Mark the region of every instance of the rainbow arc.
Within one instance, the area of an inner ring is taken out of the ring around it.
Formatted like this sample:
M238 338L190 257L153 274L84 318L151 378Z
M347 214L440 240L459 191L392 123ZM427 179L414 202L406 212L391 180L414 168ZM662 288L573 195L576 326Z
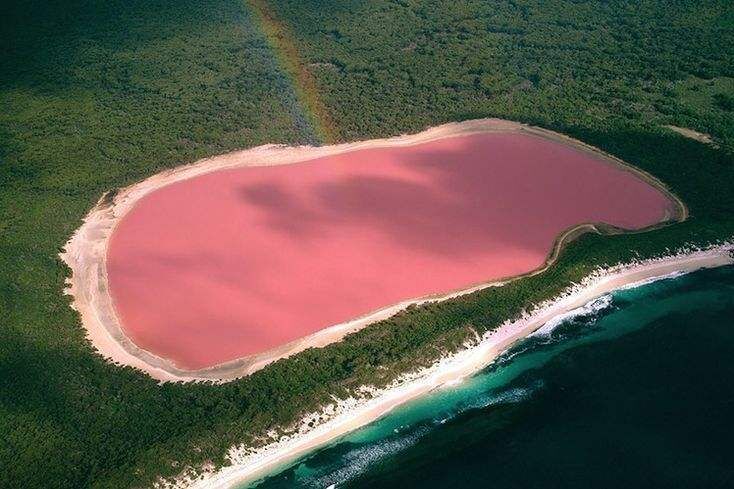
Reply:
M306 68L296 45L295 38L287 25L278 18L265 0L248 0L250 5L257 19L269 45L276 55L277 62L290 79L295 91L297 99L303 108L305 116L310 124L317 138L324 144L330 144L338 141L338 133L328 110L323 102L314 75Z

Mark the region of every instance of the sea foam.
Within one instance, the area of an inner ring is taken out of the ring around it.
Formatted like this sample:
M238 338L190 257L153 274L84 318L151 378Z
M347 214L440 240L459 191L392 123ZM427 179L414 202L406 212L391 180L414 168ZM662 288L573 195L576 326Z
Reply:
M626 285L618 288L617 290L628 290L633 289L653 283L665 280L669 280L685 275L685 272L680 271L676 271L671 273L643 280Z
M548 321L544 325L527 337L545 337L550 336L557 327L575 318L588 318L597 315L601 312L613 306L613 297L611 293L601 296L580 307L559 315Z

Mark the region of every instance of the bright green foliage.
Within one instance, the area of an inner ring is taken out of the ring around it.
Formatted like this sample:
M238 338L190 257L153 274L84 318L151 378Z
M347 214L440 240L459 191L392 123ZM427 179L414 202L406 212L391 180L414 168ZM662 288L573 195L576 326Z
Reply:
M658 176L691 206L692 216L688 222L649 233L610 237L586 236L567 248L558 264L546 273L458 299L411 309L324 349L311 350L275 364L245 379L221 386L158 384L132 369L113 366L94 354L62 292L67 271L56 254L102 192L132 183L159 170L236 148L272 142L306 142L314 140L293 92L245 5L241 1L78 0L61 2L15 2L0 17L0 345L0 487L124 487L149 483L158 474L175 475L183 464L221 459L229 444L248 441L272 427L288 423L337 394L364 383L384 383L459 346L473 331L489 330L533 303L555 294L599 264L652 255L688 242L705 243L734 235L734 156L734 116L728 106L734 91L734 8L730 1L577 1L545 0L483 1L274 1L270 6L293 31L341 135L348 139L404 133L444 121L493 116L531 122L563 132L600 147ZM660 127L667 123L711 133L720 145L719 149L686 139Z

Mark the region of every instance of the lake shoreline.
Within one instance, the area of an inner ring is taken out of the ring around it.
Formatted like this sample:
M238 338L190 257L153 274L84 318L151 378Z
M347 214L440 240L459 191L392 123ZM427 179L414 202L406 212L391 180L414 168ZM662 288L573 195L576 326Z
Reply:
M100 354L114 363L132 366L161 381L189 381L205 380L225 382L248 375L279 359L291 356L308 348L326 346L377 321L388 318L412 304L445 300L543 272L554 263L563 247L583 233L617 234L628 231L592 223L583 223L566 230L558 236L543 265L524 274L499 278L440 294L405 300L342 323L328 326L314 333L267 351L199 370L188 370L177 367L171 360L139 347L124 331L110 293L107 266L107 254L111 236L119 223L143 197L165 186L214 172L245 167L286 165L364 149L409 146L447 138L485 133L521 133L556 142L587 153L607 163L629 172L663 193L673 204L672 213L663 222L631 232L642 232L688 218L687 206L655 177L587 144L556 132L511 121L496 119L480 119L437 126L415 134L321 147L294 147L267 145L217 156L162 172L125 188L106 194L89 213L59 255L72 271L66 292L73 297L72 307L78 311L88 339Z

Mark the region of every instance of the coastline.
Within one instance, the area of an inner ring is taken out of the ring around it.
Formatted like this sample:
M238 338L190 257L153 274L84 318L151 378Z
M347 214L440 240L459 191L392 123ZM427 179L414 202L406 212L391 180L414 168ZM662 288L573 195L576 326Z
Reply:
M293 462L302 456L340 437L385 415L396 407L442 386L454 384L484 368L506 349L539 329L552 319L576 309L607 293L644 284L668 276L688 273L704 268L711 268L734 264L731 243L723 243L709 248L684 250L662 257L603 269L599 269L555 299L540 304L517 320L508 322L483 336L481 341L438 362L429 368L403 377L386 389L378 390L365 386L361 391L367 395L360 399L351 398L339 401L320 412L304 417L299 425L292 428L291 434L258 449L249 449L245 446L231 446L227 456L232 465L216 470L208 466L195 478L191 469L172 482L160 480L156 487L209 489L228 488L257 481L277 468ZM318 422L313 428L307 426L314 421Z
M200 370L187 370L179 368L172 362L137 346L124 332L109 292L106 266L108 242L116 226L141 198L162 187L212 172L249 166L285 165L363 149L414 145L445 138L495 132L520 132L560 143L590 154L607 164L611 164L631 173L661 191L675 206L673 214L659 224L634 232L642 232L672 222L685 220L689 214L685 204L655 177L585 143L555 132L510 121L495 119L481 119L437 126L416 134L322 147L292 147L268 145L218 156L166 171L102 197L67 243L60 256L73 272L65 292L73 297L72 307L79 312L88 339L100 354L114 363L132 366L161 381L186 381L205 380L224 382L248 375L272 362L312 347L323 347L365 327L372 323L389 317L413 304L448 299L542 272L555 262L563 246L585 232L613 234L627 231L586 222L567 230L556 239L543 265L522 275L497 279L441 294L405 300L340 324L329 326L312 334L270 350Z

